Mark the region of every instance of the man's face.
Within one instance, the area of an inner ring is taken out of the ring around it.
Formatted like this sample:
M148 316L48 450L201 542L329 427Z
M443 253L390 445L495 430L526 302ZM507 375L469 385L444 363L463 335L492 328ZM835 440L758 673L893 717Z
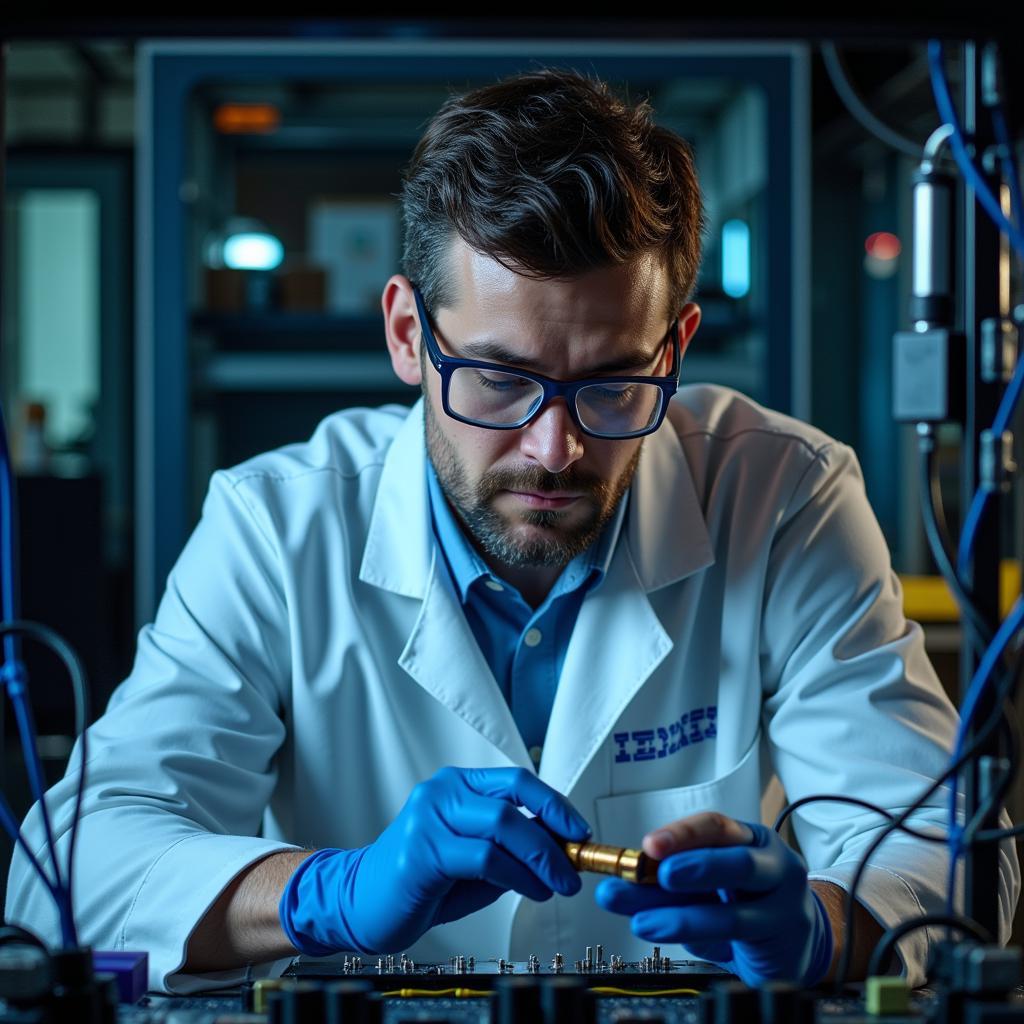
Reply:
M480 470L474 478L453 442L442 429L431 401L425 403L427 449L446 497L479 549L500 563L517 568L536 567L562 567L592 543L610 517L633 476L640 453L640 438L631 447L632 457L614 479L603 479L599 474L579 469L573 464L563 471L552 473L539 464L503 466Z
M602 440L585 435L574 423L563 399L554 399L530 424L515 430L492 430L462 423L444 414L438 373L425 358L421 342L422 389L425 403L427 448L444 493L478 548L491 559L512 567L562 567L597 538L632 479L644 439ZM536 281L516 274L457 240L451 253L458 305L430 311L439 345L445 355L488 360L532 370L560 380L612 374L665 375L673 356L667 337L667 274L653 257L645 257L628 266L596 271L569 281Z

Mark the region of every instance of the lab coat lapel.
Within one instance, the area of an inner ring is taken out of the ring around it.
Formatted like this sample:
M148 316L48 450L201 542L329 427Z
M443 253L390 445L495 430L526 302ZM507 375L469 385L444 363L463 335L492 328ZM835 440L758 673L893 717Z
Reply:
M424 421L421 398L397 432L385 460L370 521L360 575L362 581L403 596L422 600L421 609L397 663L424 689L474 729L514 764L531 767L529 757L509 708L469 626L459 602L445 578L446 566L436 557L437 549L429 523L425 463Z
M398 663L428 692L457 715L506 756L511 763L525 767L532 767L527 751L507 703L473 635L457 597L445 576L447 569L442 560L435 557L421 611Z
M603 583L584 600L569 644L544 745L540 776L556 789L568 795L609 734L619 717L674 646L651 604L648 593L680 581L715 562L713 550L684 451L675 430L669 425L648 437L632 484L627 521Z
M684 579L714 563L714 551L683 445L673 423L667 420L659 430L647 437L631 488L628 535L629 543L640 584L647 593Z
M434 544L427 513L428 499L426 480L423 402L422 397L413 407L394 437L386 455L371 516L359 577L362 581L403 596L421 598L425 595L431 572Z

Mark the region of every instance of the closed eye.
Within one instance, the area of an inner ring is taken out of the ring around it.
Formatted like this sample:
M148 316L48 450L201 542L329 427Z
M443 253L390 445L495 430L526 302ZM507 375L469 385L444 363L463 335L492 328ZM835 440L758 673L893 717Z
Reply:
M591 386L586 389L588 401L600 401L610 404L626 404L635 396L636 385L623 383L609 386Z
M518 387L535 386L533 382L518 375L475 369L475 380L478 385L488 390L501 391L509 391Z

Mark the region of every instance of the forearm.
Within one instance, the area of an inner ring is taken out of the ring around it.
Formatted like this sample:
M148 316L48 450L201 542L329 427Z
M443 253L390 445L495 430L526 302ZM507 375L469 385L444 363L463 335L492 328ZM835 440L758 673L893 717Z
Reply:
M296 951L281 927L278 908L283 889L298 865L315 851L287 851L273 854L251 865L232 880L197 925L187 943L184 973L222 970L296 955Z
M845 913L846 892L839 886L823 880L811 880L809 884L822 901L832 927L834 946L832 962L825 981L834 981L837 966L846 946ZM855 902L854 919L854 948L848 980L860 980L865 977L871 955L884 930L866 908L860 902Z

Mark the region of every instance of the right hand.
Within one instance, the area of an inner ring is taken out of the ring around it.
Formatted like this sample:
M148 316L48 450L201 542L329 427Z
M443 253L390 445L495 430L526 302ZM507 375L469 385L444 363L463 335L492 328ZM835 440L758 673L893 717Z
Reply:
M553 833L581 842L591 835L590 827L566 798L522 768L467 769L447 766L414 788L400 813L373 844L356 850L323 849L304 860L289 879L278 907L283 929L298 950L320 957L343 950L368 954L399 951L409 947L433 926L462 917L484 907L510 889L539 902L549 899L555 891L567 896L579 892L582 882L552 835L517 810L520 805L533 812Z

